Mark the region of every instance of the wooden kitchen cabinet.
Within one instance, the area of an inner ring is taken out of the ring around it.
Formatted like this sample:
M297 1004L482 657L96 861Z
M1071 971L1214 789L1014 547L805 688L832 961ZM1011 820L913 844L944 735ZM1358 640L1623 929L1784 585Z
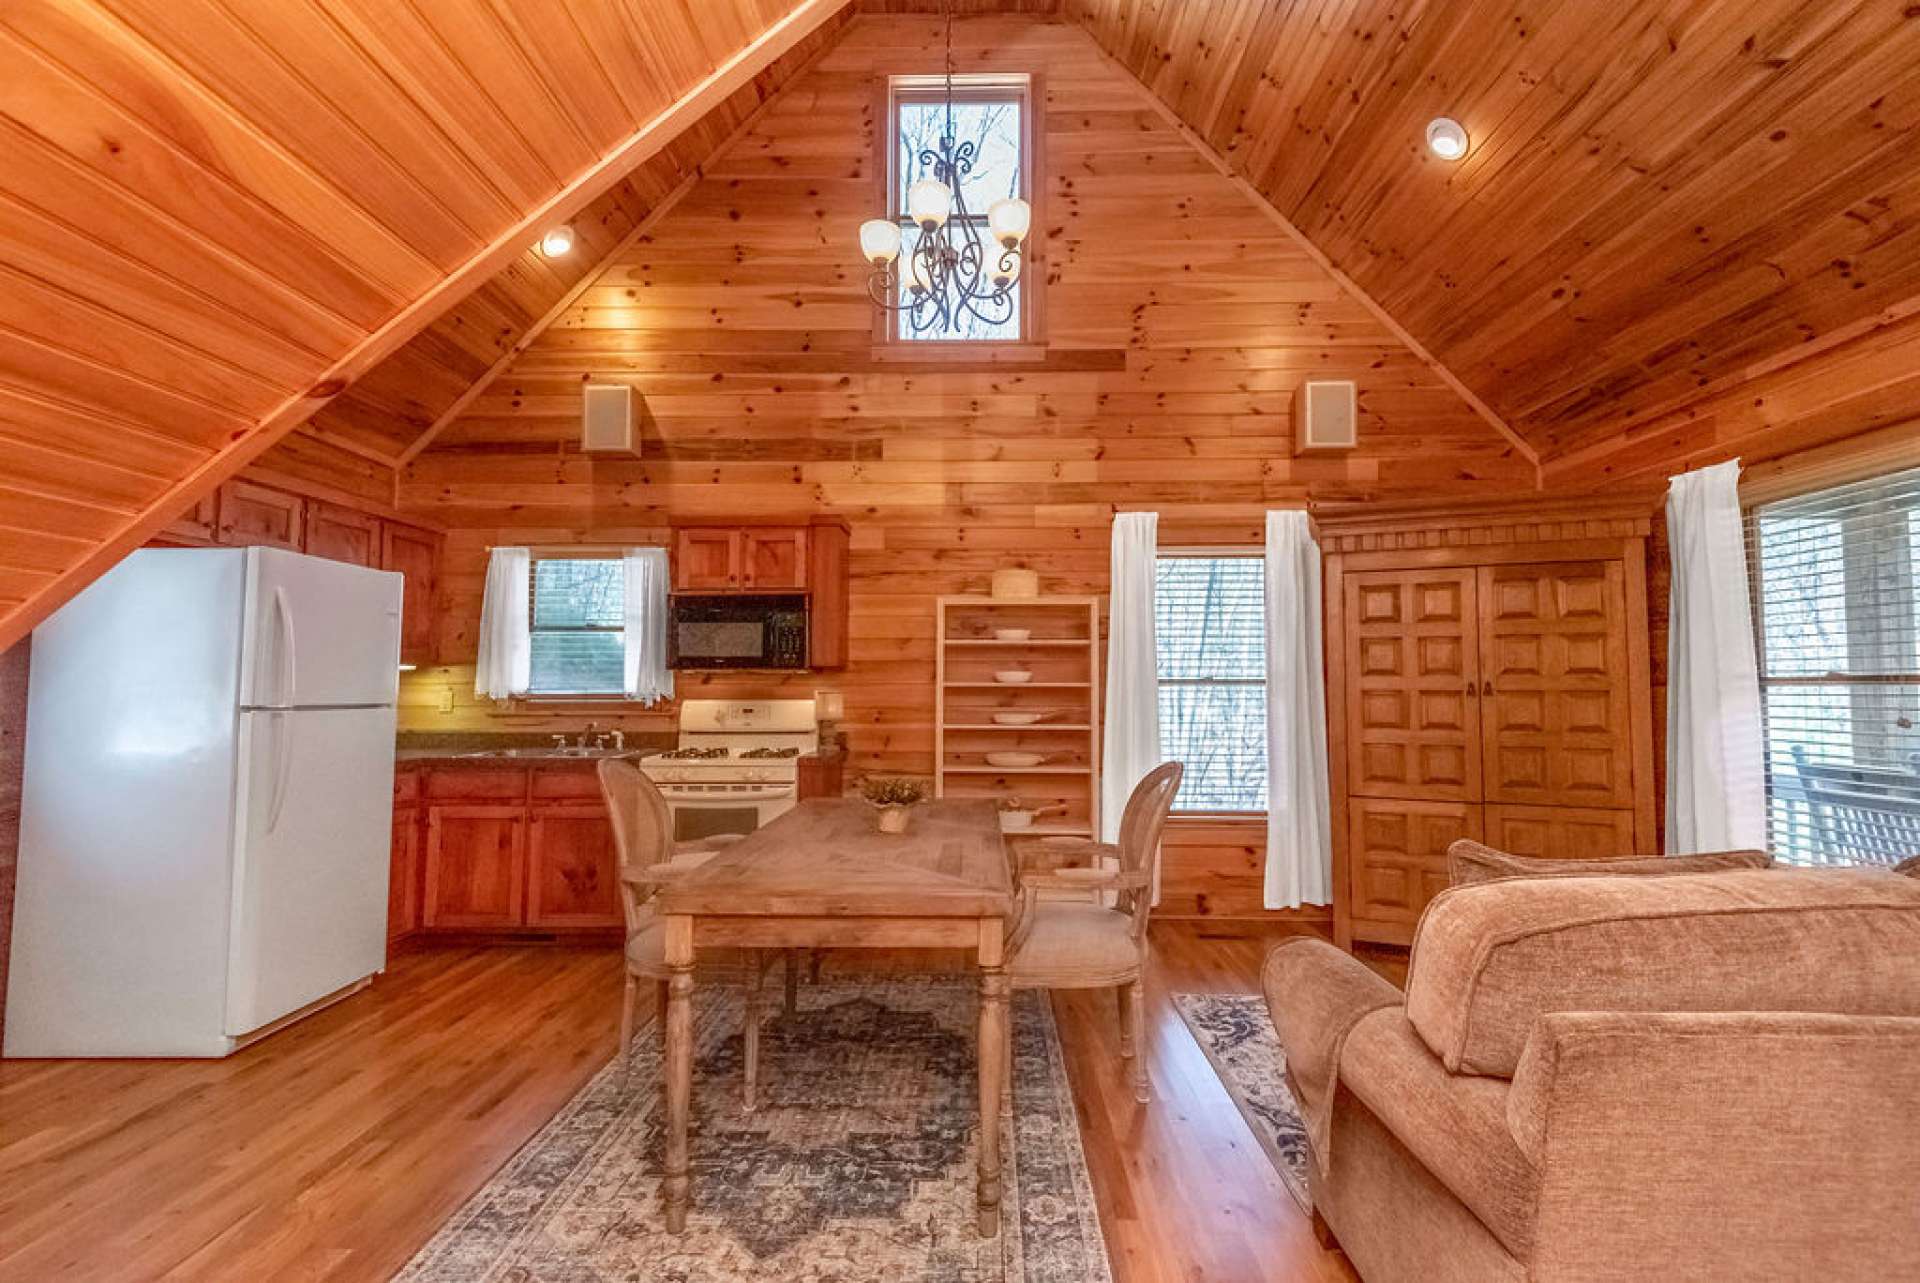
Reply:
M422 790L425 825L423 930L519 936L540 932L620 932L625 925L618 884L616 847L593 763L537 764L429 769L424 772Z
M427 928L481 930L518 927L524 923L528 821L524 804L434 804L428 806L423 925Z
M164 545L181 546L206 546L215 544L218 537L218 491L205 495L188 510L161 530L154 541Z
M381 522L380 568L404 575L400 662L419 665L434 663L437 656L437 620L436 609L442 537L430 531L391 522Z
M306 500L300 496L250 482L235 479L223 485L219 491L218 543L230 546L270 546L298 552L304 549Z
M540 807L532 810L529 841L527 925L535 927L618 927L624 923L617 882L617 855L612 828L603 804L591 802Z
M377 569L382 563L382 521L377 517L335 504L315 500L309 503L306 516L305 552L311 555Z
M724 592L736 590L741 586L743 533L737 529L687 528L676 531L673 561L673 588L679 592Z
M393 815L388 914L388 939L394 941L407 937L419 929L421 922L422 835L420 810L417 806L396 804Z
M748 527L741 532L742 587L755 592L800 591L808 586L807 533L806 528Z

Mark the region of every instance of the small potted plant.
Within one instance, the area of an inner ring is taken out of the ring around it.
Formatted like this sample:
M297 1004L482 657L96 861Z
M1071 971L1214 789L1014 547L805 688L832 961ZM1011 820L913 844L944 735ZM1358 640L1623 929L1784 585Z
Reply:
M925 800L928 791L924 782L910 778L869 776L862 780L861 795L878 811L878 827L881 832L893 834L904 833L907 829L912 806Z

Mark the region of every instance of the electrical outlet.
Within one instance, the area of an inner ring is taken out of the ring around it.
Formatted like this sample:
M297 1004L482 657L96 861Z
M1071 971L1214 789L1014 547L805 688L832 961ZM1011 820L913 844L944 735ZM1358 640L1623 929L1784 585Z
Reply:
M439 693L438 710L444 714L452 714L454 707L454 693L452 687L443 687Z

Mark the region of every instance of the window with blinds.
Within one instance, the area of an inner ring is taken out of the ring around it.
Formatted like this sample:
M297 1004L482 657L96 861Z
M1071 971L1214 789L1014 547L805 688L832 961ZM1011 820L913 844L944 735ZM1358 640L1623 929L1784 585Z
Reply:
M1748 532L1766 736L1770 843L1778 858L1809 864L1890 864L1920 852L1920 469L1757 507L1749 512Z
M1260 556L1166 555L1156 564L1156 638L1161 751L1163 758L1184 762L1186 770L1175 808L1187 812L1262 812L1267 806L1264 564Z
M531 580L531 693L537 695L621 695L624 690L625 572L622 558L535 558Z

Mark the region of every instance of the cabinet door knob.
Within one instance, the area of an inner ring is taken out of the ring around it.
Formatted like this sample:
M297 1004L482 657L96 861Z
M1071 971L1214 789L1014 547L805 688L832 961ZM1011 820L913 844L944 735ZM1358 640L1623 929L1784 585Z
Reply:
M1483 680L1482 685L1482 695L1490 695L1494 693L1490 680Z

